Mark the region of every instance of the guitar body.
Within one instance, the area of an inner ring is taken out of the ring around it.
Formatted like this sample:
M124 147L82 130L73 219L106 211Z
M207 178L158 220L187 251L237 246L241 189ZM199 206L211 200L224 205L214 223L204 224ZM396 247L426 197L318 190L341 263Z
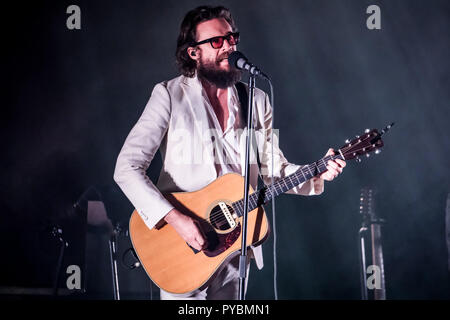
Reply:
M168 223L158 228L149 229L135 210L131 216L129 228L132 243L141 263L148 275L154 283L164 290L171 293L184 293L191 292L208 284L216 270L223 264L240 253L241 241L242 217L233 215L231 223L222 213L220 208L225 206L232 214L232 203L243 198L244 178L238 174L230 173L220 177L202 189L194 192L182 192L164 195L174 207L198 221L208 240L209 245L207 249L197 252L186 243ZM247 246L260 244L267 238L269 229L267 218L263 208L259 206L248 214ZM250 194L254 191L250 188Z
M153 282L167 292L178 294L191 292L208 284L215 272L220 266L239 254L241 248L244 183L244 178L238 174L230 173L220 177L202 189L194 192L179 192L165 195L169 202L182 213L190 216L198 222L208 241L208 248L201 251L197 251L190 247L169 224L162 224L150 230L135 210L131 215L129 229L132 243L142 265ZM262 206L273 198L326 171L326 164L330 160L338 159L345 160L353 159L373 151L378 151L384 145L381 136L391 128L392 124L384 128L380 134L376 129L367 129L365 133L348 142L333 155L329 155L311 164L302 167L294 173L256 191L250 187L249 194L249 212L247 224L247 246L258 245L264 241L268 235L269 227L266 215Z

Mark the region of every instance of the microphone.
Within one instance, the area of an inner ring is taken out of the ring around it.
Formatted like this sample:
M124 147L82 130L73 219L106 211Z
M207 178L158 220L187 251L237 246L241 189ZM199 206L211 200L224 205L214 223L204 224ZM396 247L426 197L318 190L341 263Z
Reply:
M268 76L263 73L260 69L248 61L248 60L242 53L238 51L234 51L229 55L228 60L229 64L233 67L238 69L242 69L247 71L252 75L254 75L259 76L268 80Z

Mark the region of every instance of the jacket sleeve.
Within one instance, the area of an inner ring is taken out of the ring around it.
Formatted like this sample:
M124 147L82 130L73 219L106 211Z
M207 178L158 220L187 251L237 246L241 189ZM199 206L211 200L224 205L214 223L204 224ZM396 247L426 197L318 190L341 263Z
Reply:
M266 185L271 185L272 157L272 145L273 143L274 164L273 168L274 174L274 181L276 181L292 174L302 167L301 165L296 165L288 162L279 148L278 137L274 132L273 137L274 141L271 140L272 126L272 108L267 94L265 94L264 111L264 115L262 121L262 130L257 134L258 140L263 140L263 143L257 141L259 146L263 144L263 148L258 148L261 162L261 174ZM307 181L288 191L287 193L303 195L318 195L324 192L324 180L320 178L315 177Z
M163 196L160 192L147 176L146 172L166 133L168 128L171 110L171 103L169 94L165 86L161 84L157 84L154 88L150 98L142 114L137 122L128 135L117 159L114 175L114 179L124 193L133 205L145 223L151 230L173 207Z

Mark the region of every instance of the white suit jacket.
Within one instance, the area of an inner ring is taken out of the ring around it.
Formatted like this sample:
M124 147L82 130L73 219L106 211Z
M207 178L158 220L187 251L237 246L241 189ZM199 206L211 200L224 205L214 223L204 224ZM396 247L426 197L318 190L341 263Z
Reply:
M154 88L150 98L141 116L127 137L118 157L114 174L114 179L130 201L149 228L153 228L173 207L161 193L184 191L191 192L202 188L218 178L214 163L213 132L210 127L203 101L202 86L196 75L192 78L180 76L174 79L157 84ZM266 184L270 184L271 156L271 145L270 134L272 126L272 111L268 97L263 91L255 89L254 125L256 130L266 129L263 138L257 140L261 164L261 176ZM295 172L301 167L288 162L276 143L274 143L274 179L286 176ZM307 195L316 195L323 192L324 184L322 179L314 178L289 191L289 193ZM158 149L161 151L163 165L156 187L148 178L146 171ZM250 183L256 190L258 175L258 165L253 156L250 172ZM263 265L261 247L251 248L259 270ZM241 167L244 171L245 143L242 143Z

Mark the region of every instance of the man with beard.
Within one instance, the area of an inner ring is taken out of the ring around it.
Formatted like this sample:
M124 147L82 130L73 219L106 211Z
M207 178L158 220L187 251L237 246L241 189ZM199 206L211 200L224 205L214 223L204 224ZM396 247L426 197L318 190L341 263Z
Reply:
M142 115L128 136L118 158L114 178L136 209L138 213L150 229L166 221L195 250L205 249L208 244L200 227L192 218L176 209L163 196L160 192L194 191L202 188L224 174L234 172L243 175L245 146L239 139L239 134L245 126L236 86L242 74L230 67L227 58L239 42L239 34L228 8L201 6L187 13L182 23L177 43L176 57L182 76L156 85ZM161 289L161 299L237 299L239 283L239 255L218 269L208 286L187 294L172 294ZM257 186L258 170L267 185L271 180L271 148L272 112L268 97L263 91L255 89L255 127L265 132L265 138L258 148L261 155L260 164L251 163L250 182L253 188ZM323 192L324 179L330 181L342 172L345 162L338 160L328 162L328 171L290 190L291 194L315 195ZM294 173L300 166L289 163L274 142L274 178L278 179ZM146 176L146 171L158 148L162 151L163 165L156 187ZM258 267L262 267L262 247L254 247L250 252ZM327 154L334 154L331 148Z

